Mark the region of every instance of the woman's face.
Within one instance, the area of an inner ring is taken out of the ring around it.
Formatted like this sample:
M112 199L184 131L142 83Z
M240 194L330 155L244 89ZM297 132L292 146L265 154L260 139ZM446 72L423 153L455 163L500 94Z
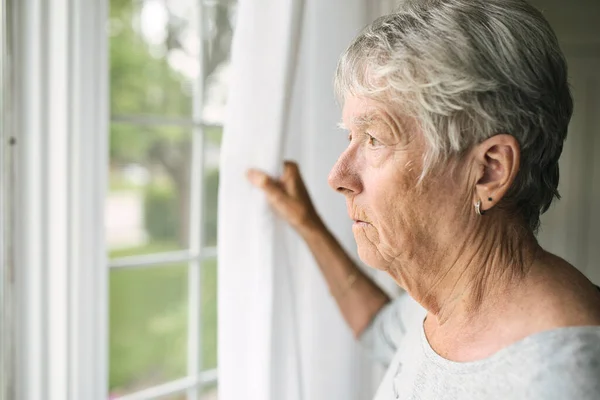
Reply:
M349 143L330 173L329 180L330 185L345 196L349 215L354 221L353 232L357 243L360 258L368 265L397 275L404 262L416 261L421 265L449 244L464 207L470 200L462 194L460 168L456 168L457 173L450 173L449 169L429 174L419 186L417 185L422 169L422 161L426 146L415 122L394 112L383 104L369 99L348 96L343 111L343 124L349 133Z

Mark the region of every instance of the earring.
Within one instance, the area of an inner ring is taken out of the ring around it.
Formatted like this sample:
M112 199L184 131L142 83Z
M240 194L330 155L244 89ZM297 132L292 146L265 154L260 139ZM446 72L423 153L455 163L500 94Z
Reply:
M481 210L481 207L482 201L479 199L475 205L475 211L478 216L482 216L484 213L485 212Z

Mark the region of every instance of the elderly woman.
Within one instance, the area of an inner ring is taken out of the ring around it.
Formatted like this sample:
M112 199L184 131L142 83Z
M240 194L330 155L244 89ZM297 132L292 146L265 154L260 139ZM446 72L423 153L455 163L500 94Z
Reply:
M328 177L331 187L345 197L360 258L370 266L387 272L406 293L393 301L359 269L326 228L313 207L296 165L288 162L279 180L255 170L248 171L250 181L264 190L273 208L299 232L313 253L350 329L389 367L375 399L600 399L600 291L572 265L541 248L535 238L541 215L558 196L559 160L573 108L565 60L552 30L542 14L522 0L415 0L405 2L398 11L375 21L356 38L339 61L335 86L343 107L343 125L350 141Z

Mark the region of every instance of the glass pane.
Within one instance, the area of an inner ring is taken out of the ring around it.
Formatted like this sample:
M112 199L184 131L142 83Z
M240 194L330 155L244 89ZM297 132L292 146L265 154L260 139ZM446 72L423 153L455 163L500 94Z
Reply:
M234 28L236 6L236 1L220 0L207 2L204 11L204 31L206 52L205 57L205 90L203 116L203 121L214 124L223 124L225 115L225 108L227 97L231 40Z
M200 77L200 36L198 28L198 0L110 0L109 36L110 40L110 91L111 111L112 115L135 114L144 114L181 117L191 117L192 113L193 82Z
M218 386L215 382L215 384L206 386L201 389L200 395L198 400L218 400Z
M211 370L217 367L217 259L210 259L204 261L202 265L201 278L201 307L202 305L201 315L202 319L201 324L201 337L202 343L201 347L202 355L202 371Z
M109 383L109 391L112 397L148 388L186 375L187 359L188 281L188 269L186 264L178 264L142 269L119 269L111 270L110 274Z
M206 135L204 160L205 164L204 197L204 245L208 247L214 247L217 243L217 226L218 204L219 169L220 149L222 134L222 127L211 127L204 130Z
M187 248L189 241L189 204L190 194L191 144L192 135L187 129L178 127L146 127L124 124L112 124L110 143L110 186L106 204L106 212L105 219L107 244L112 258L134 255L154 253Z

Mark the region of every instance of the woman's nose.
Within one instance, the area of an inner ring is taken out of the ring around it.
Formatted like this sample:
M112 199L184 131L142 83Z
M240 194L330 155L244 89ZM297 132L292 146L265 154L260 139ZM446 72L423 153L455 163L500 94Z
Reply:
M328 178L328 182L331 188L345 195L352 194L356 194L360 192L360 181L354 167L352 160L348 151L345 151L340 157L330 172Z

